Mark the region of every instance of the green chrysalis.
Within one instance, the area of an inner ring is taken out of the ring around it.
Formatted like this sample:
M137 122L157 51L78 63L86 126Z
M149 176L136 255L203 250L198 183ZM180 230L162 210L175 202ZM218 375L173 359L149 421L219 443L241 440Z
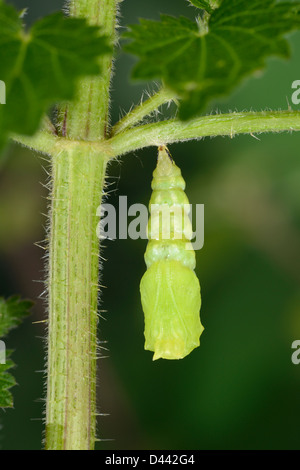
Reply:
M204 328L200 321L200 310L201 302L199 281L194 271L196 263L195 254L190 241L192 237L192 229L189 217L189 201L184 191L185 183L180 170L175 164L166 146L160 146L158 154L157 166L153 174L152 187L153 192L149 203L150 215L147 230L149 240L145 255L147 270L140 283L141 300L145 318L145 349L154 352L153 361L160 358L171 359L180 359L188 355L192 350L200 345L200 336Z

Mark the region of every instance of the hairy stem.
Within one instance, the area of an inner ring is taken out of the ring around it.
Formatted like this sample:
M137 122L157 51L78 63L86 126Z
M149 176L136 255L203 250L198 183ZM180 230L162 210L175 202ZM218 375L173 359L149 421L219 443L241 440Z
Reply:
M86 78L80 81L77 91L77 96L74 101L70 104L67 110L66 132L68 137L80 140L95 140L102 139L107 135L108 121L110 80L112 67L112 57L108 56L102 56L99 60L99 64L102 72L100 77ZM117 7L120 0L71 0L70 5L70 14L74 16L86 18L90 24L100 26L102 32L108 36L113 44L116 42L116 21Z
M102 77L84 79L79 82L77 97L73 103L69 105L65 121L66 139L52 136L44 132L41 139L41 148L44 152L47 146L52 157L52 197L49 251L49 278L48 373L46 417L46 449L85 450L94 449L96 421L96 365L97 343L97 315L99 252L99 241L96 234L97 224L96 210L101 200L104 183L107 154L99 150L104 148L108 118L109 92L112 58L106 56L101 62ZM85 17L90 23L103 26L103 30L115 43L115 23L118 0L73 0L70 4L70 13L75 16ZM91 146L89 140L97 140L99 145Z
M53 157L52 214L50 240L49 293L48 380L46 427L46 449L93 449L95 440L96 413L95 408L96 374L97 301L98 295L98 249L99 241L96 234L97 221L96 210L100 203L105 173L105 159L99 154L74 149L70 151L63 151Z
M112 155L117 156L142 148L149 146L159 146L159 145L202 138L208 136L228 136L233 137L238 134L249 134L269 132L294 131L300 130L300 112L296 111L273 111L275 112L245 113L233 113L229 114L205 116L191 120L186 122L177 120L168 120L132 128L111 138L107 143L110 145Z
M153 112L157 110L160 106L168 102L177 100L173 92L165 88L161 88L158 92L151 96L145 101L140 104L127 114L116 124L112 130L112 136L120 133L127 129L136 125Z
M44 132L40 132L35 137L19 136L14 136L15 141L41 152L50 154L55 146L62 148L72 148L78 145L82 148L91 149L105 154L108 159L117 157L144 147L198 139L209 136L226 136L233 137L239 134L248 134L291 131L300 131L300 111L269 111L267 112L251 112L224 114L205 116L184 122L175 119L158 122L129 129L103 142L79 142L58 138Z

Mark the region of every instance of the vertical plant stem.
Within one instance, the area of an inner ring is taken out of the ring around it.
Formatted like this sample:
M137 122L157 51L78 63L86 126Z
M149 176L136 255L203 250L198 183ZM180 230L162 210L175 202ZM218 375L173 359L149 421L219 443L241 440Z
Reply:
M95 399L96 391L97 315L99 244L96 233L97 223L96 210L100 202L104 184L106 161L105 155L92 151L92 145L85 150L79 145L54 154L52 164L53 175L50 242L49 279L48 370L46 419L46 449L84 450L93 449L95 441L96 413ZM67 118L64 124L67 138L79 140L105 140L108 120L109 92L112 58L106 57L100 62L102 73L100 77L84 79L79 82L76 100L68 107ZM115 42L115 25L118 0L72 0L70 4L70 15L84 17L91 23L101 25L105 33Z
M96 413L95 409L97 312L98 284L98 239L96 233L97 222L96 211L99 205L105 172L105 159L92 152L88 154L75 150L62 152L53 158L52 224L50 238L49 304L48 373L48 383L46 429L46 449L93 449L95 440Z
M100 77L87 78L80 81L77 92L77 97L68 108L67 127L67 134L70 138L86 140L97 140L102 139L107 135L108 122L109 100L109 91L112 66L112 58L108 56L104 56L99 59L99 64L101 68L102 72ZM108 36L113 44L116 42L116 21L117 7L120 0L71 0L70 5L70 14L74 16L86 18L90 24L100 26L102 32Z

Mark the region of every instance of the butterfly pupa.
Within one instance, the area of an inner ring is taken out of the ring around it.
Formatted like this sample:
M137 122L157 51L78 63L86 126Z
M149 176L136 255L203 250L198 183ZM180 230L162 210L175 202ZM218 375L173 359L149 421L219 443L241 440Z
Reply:
M145 320L145 349L154 352L153 361L160 358L169 359L181 359L188 355L192 350L200 345L200 336L204 328L201 323L200 318L201 297L199 281L194 271L196 263L195 254L190 241L192 237L192 229L189 217L189 202L185 192L185 182L181 175L181 171L174 162L166 146L160 146L158 153L157 166L153 173L152 188L152 193L149 205L150 215L147 229L148 243L145 255L147 270L141 280L140 287L141 299Z

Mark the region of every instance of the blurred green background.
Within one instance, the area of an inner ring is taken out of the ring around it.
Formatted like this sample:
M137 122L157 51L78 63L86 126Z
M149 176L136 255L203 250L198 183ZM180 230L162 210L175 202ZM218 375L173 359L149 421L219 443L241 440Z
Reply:
M103 441L96 445L101 449L299 449L300 401L300 367L291 363L291 343L300 337L300 165L299 154L300 134L286 134L207 139L197 142L171 145L170 150L187 183L187 194L192 204L205 203L205 246L197 254L197 272L202 288L201 320L205 327L200 347L184 360L152 362L152 354L143 350L143 316L139 295L139 282L145 270L143 257L146 241L118 240L105 242L102 282L105 286L100 308L106 311L100 321L100 340L105 341L103 353L107 358L99 359L98 396L99 421L98 434ZM36 300L33 315L19 328L11 333L6 346L14 349L18 386L14 388L15 408L1 412L0 446L4 449L40 449L44 415L45 323L35 323L45 319L44 304L38 297L42 294L44 270L43 251L33 243L44 238L47 189L43 186L48 180L49 163L40 157L16 145L10 145L0 161L0 295L7 296L16 293ZM286 109L291 103L291 83L299 78L300 33L291 36L292 58L287 62L275 59L269 60L266 73L246 82L228 99L213 104L212 111ZM151 177L156 161L156 148L150 148L127 156L109 166L109 202L117 205L119 195L128 195L128 204L149 202ZM112 86L112 119L115 123L121 113L139 100L143 90L153 90L153 85L131 83L129 77L134 59L119 52L115 65L115 75ZM182 14L192 17L195 11L183 0L153 0L149 2L125 0L121 7L120 26L136 22L139 17L158 19L159 13ZM29 7L27 23L62 6L62 1L18 0L12 2L19 8Z

